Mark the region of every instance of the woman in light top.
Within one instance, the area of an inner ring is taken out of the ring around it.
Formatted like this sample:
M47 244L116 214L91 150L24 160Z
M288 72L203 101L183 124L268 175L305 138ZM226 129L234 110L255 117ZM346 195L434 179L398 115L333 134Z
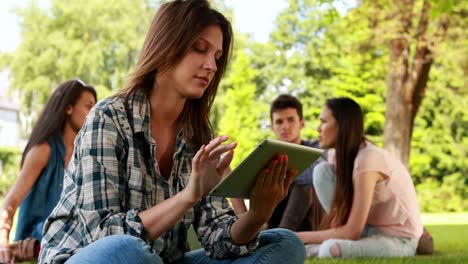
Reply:
M415 189L408 171L403 164L389 153L368 141L364 136L363 114L359 105L349 97L328 99L320 115L319 137L320 147L330 149L328 163L323 163L317 166L314 172L314 185L319 199L327 214L323 222L321 231L303 232L297 233L306 245L308 255L317 255L321 257L389 257L414 256L418 242L423 230Z

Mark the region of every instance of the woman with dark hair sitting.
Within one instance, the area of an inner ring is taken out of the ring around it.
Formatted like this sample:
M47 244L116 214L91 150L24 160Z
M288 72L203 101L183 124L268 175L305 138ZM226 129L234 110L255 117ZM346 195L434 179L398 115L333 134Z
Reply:
M322 224L322 231L302 232L298 234L306 245L308 255L317 255L321 257L391 257L414 256L423 230L415 189L408 171L403 164L389 153L373 144L364 137L364 129L363 114L360 107L354 100L345 97L328 99L320 114L319 139L320 147L333 150L329 151L328 162L321 163L314 170L314 187L321 204L327 213Z
M86 116L96 102L96 92L94 88L85 84L79 80L70 80L62 83L54 90L38 119L34 127L21 159L21 168L18 178L6 196L0 211L0 262L15 262L37 259L44 222L58 201L62 190L63 175L70 160L74 145L75 137L82 126ZM14 215L19 206L19 212L14 244L8 243Z

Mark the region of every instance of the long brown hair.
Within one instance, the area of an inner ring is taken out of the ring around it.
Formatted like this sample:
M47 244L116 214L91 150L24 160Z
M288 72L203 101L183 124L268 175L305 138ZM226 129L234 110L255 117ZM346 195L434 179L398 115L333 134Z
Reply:
M135 68L128 81L121 93L125 95L127 104L129 96L141 88L148 96L153 86L157 72L161 73L180 62L194 43L201 32L210 25L218 25L223 33L222 55L217 61L217 70L212 80L201 98L187 100L181 115L181 122L185 141L192 147L198 147L210 141L213 134L213 129L209 120L209 112L212 106L218 86L227 66L233 36L230 22L219 12L211 8L209 2L205 0L189 0L185 1L177 0L162 5L153 19Z
M22 167L25 158L30 149L34 146L46 142L53 135L62 130L67 119L67 115L66 108L69 106L74 106L83 92L90 92L96 101L96 92L93 87L85 84L80 80L68 80L58 85L58 87L54 90L34 126L32 130L31 135L22 155L20 166Z
M335 148L336 154L336 187L333 201L331 211L324 219L322 227L328 228L340 226L346 224L350 214L353 198L354 189L353 180L353 176L354 162L361 144L364 140L364 132L363 113L358 103L347 97L330 98L326 101L326 105L331 111L337 123L338 128L337 139Z

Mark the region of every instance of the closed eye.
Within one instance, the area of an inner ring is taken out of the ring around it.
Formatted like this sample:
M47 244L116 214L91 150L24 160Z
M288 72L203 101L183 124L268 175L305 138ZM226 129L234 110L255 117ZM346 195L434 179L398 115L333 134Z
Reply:
M204 53L208 50L201 48L199 48L194 46L193 49L195 51L200 53Z

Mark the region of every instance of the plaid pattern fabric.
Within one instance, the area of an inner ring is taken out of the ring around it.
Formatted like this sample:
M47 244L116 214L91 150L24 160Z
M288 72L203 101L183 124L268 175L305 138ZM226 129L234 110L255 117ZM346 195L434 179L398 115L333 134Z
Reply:
M129 99L130 120L124 106L124 98L116 96L108 98L97 104L89 114L83 127L76 138L73 156L64 178L64 187L60 200L45 224L41 251L39 259L40 263L62 263L81 248L103 237L115 234L127 234L145 239L143 235L143 226L138 216L139 212L148 209L181 191L187 185L191 171L191 162L196 152L184 143L181 129L177 135L172 171L168 181L160 175L156 158L156 143L150 135L149 106L147 99L142 92L136 92ZM156 240L146 241L165 262L169 263L180 259L187 249L187 230L192 223L209 257L220 258L249 254L258 246L258 237L246 245L236 246L231 243L230 227L237 218L225 198L206 196L185 214L183 218Z

